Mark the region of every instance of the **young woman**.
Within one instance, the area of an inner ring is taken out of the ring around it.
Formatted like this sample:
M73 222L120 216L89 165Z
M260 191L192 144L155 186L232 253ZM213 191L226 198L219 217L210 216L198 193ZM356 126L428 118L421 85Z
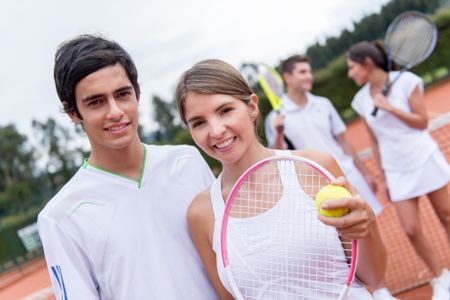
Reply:
M188 127L195 143L209 155L222 163L222 172L212 187L197 195L188 209L187 218L192 238L213 285L221 299L232 299L224 271L219 252L220 221L219 217L224 208L224 202L237 179L249 166L264 158L275 155L275 151L265 147L259 142L256 131L259 118L258 99L239 72L228 64L219 60L206 60L198 63L184 73L179 82L176 93L177 103L181 118ZM341 218L318 217L323 223L336 227L342 239L359 239L359 251L357 273L359 280L368 285L376 286L383 276L386 263L386 256L373 211L358 195L347 199L341 199L329 204L328 208L348 206L352 212ZM300 155L315 161L331 172L334 176L339 177L343 174L331 156L320 152L309 150L302 150L291 153L295 155ZM366 289L357 283L350 293L356 299L371 298ZM341 186L347 183L342 177L335 183Z
M422 195L428 196L450 240L450 205L447 188L450 176L450 168L445 158L439 149L436 143L426 131L428 121L423 100L423 82L419 77L409 72L404 72L392 86L387 97L382 95L382 89L387 82L392 82L399 72L387 72L387 57L382 45L365 42L361 42L354 45L349 51L347 60L348 68L348 76L359 85L364 85L355 96L352 102L352 106L363 119L372 139L372 145L376 159L383 173L384 187L390 199L393 203L403 227L414 248L435 276L431 282L433 287L433 299L449 299L450 275L447 270L440 266L427 240L422 231L419 215L418 197ZM379 108L376 116L370 115L375 106Z

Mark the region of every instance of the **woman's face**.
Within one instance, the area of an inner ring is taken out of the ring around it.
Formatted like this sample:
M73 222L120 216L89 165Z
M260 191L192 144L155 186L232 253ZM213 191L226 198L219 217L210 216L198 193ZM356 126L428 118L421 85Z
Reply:
M258 115L257 99L256 95L252 95L249 105L241 100L228 95L216 94L205 94L193 92L189 92L186 98L185 105L185 116L189 130L196 144L210 156L222 162L222 164L229 164L241 159L251 144L256 140L255 127L254 122Z
M364 84L368 81L369 77L369 72L368 67L362 64L356 62L348 58L347 57L348 74L347 72L348 77L354 81L359 86Z

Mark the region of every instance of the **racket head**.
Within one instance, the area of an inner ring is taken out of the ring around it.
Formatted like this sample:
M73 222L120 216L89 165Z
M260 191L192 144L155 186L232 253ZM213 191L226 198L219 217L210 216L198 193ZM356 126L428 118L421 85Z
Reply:
M280 299L288 295L295 298L309 299L342 299L346 294L354 278L356 269L357 241L340 241L336 229L320 222L317 217L317 209L314 202L315 196L321 187L329 184L334 178L328 171L313 161L297 156L277 156L265 159L255 164L242 174L233 187L228 197L223 215L220 240L221 244L222 261L232 290L236 299Z
M278 111L281 107L283 94L283 81L281 76L275 69L270 67L265 64L258 64L258 81L269 101L273 109Z
M388 55L388 57L398 65L406 69L408 69L421 63L430 55L436 46L437 38L437 29L435 25L427 16L422 13L414 11L408 11L399 15L392 21L387 30L385 38L385 44Z

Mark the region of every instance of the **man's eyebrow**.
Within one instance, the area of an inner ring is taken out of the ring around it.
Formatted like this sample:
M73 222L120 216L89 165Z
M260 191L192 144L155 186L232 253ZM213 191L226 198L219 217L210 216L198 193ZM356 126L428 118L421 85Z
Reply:
M133 86L126 86L122 87L114 91L114 93L123 92L128 91L133 89Z
M98 98L103 96L105 94L103 94L99 93L101 94L96 94L88 96L82 99L83 102L94 100ZM114 93L123 92L128 91L133 89L133 86L124 86L114 91Z

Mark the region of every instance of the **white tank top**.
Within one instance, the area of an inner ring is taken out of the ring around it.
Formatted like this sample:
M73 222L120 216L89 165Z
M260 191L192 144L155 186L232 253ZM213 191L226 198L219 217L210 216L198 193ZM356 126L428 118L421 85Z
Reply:
M212 185L210 192L215 221L212 243L213 249L216 254L216 262L219 278L226 289L233 294L223 265L220 244L220 238L222 218L225 206L221 191L221 175L219 175ZM264 232L268 232L270 228L264 229L265 224L274 224L273 215L269 211L261 215L250 219L240 220L233 219L233 223L229 223L229 228L238 228L239 224L246 223L246 228L255 232L255 236L258 236L257 246L250 249L248 244L244 245L240 243L238 238L230 238L233 242L233 248L245 247L247 251L251 251L252 260L258 261L258 254L261 251L276 251L275 245L281 245L284 243L271 240L268 242L272 247L265 247L260 238ZM293 197L287 197L287 193L283 192L282 200L271 210L282 210L287 212L283 216L289 215L288 211L296 210L295 215L297 217L292 219L292 226L311 226L318 229L315 234L320 235L322 231L327 230L325 225L316 218L303 218L301 214L316 208L313 199L309 202L301 201L292 201ZM336 249L335 259L342 262L338 264L334 261L327 261L323 263L343 266L343 270L336 270L336 272L348 272L348 268L344 267L345 256L342 247L341 242L336 232L336 235L331 242L330 240L324 242L322 248L327 250L329 255L330 249ZM298 193L304 193L298 183L296 175L294 181L289 174L295 174L293 169L291 173L288 165L279 173L284 174L281 179L285 191L294 191ZM348 295L347 299L372 299L367 290L358 283L354 281L353 286ZM275 155L291 155L291 152L287 150L277 150ZM268 297L267 293L264 295L252 294L252 298L257 299L265 299ZM305 245L301 237L291 240L296 242L298 246ZM297 286L305 286L305 282L309 278L302 278ZM323 299L327 295L317 295L316 299ZM269 286L271 282L267 282L267 290L272 290ZM312 223L305 224L305 219ZM324 286L325 292L329 287ZM296 261L302 257L295 257ZM228 234L233 235L232 230ZM289 246L296 247L295 244ZM287 264L284 260L282 263ZM242 268L247 267L243 265Z

